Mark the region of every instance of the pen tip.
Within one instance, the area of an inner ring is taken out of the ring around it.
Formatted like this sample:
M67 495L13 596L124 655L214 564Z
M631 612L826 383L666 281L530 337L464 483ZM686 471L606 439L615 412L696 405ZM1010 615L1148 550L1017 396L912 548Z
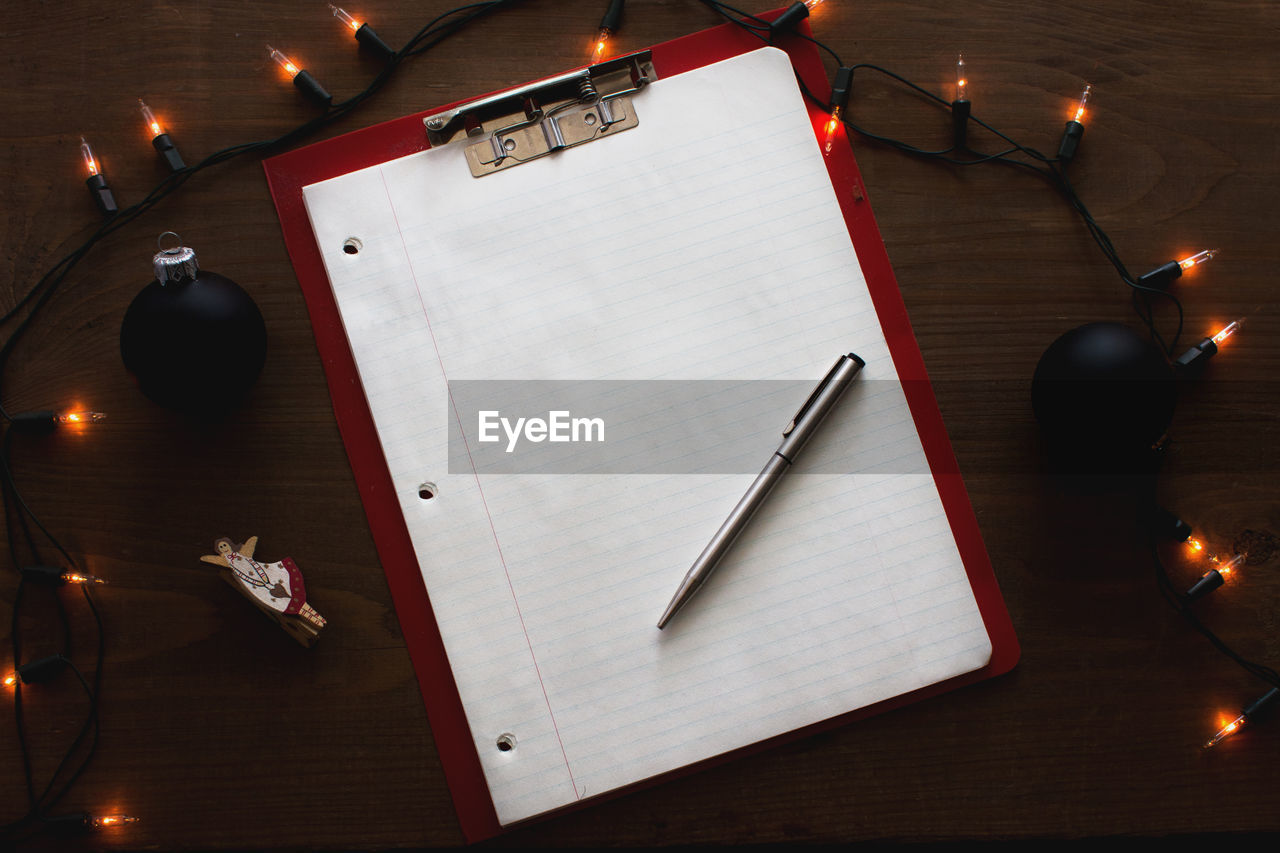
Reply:
M669 622L679 609L683 601L679 593L669 605L658 621L656 626L662 630Z

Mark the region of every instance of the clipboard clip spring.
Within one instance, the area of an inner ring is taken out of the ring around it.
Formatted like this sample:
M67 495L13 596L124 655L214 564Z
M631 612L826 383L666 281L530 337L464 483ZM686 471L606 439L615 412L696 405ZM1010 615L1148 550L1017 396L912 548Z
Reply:
M433 147L451 142L459 130L465 128L468 141L464 153L471 172L476 178L632 128L639 123L630 97L656 79L649 51L641 51L493 96L484 98L424 119L427 136Z

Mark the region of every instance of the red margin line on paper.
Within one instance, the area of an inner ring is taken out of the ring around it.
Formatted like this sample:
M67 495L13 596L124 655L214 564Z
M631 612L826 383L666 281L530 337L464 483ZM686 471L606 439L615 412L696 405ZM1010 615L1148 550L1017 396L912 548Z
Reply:
M443 362L427 311L416 274L389 190L383 168L379 166L379 173L402 245L427 326L446 385L452 410L462 436L478 491L488 519L496 548L507 580L512 599L548 711L576 799L581 799L558 727L519 604L496 530L461 421L448 381Z

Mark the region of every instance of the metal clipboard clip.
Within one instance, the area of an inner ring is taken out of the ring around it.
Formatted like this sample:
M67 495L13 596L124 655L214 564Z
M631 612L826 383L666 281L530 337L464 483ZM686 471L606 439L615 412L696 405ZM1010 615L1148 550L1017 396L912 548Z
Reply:
M450 142L461 128L466 132L465 156L473 176L480 177L565 149L580 145L636 127L639 121L630 97L656 79L650 51L641 51L472 102L423 119L429 141L434 148Z

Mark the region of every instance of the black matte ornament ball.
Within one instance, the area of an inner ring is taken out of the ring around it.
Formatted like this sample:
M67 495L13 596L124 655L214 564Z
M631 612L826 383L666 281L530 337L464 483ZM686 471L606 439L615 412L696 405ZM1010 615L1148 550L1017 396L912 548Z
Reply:
M239 401L254 384L266 359L266 330L262 315L253 300L239 285L224 276L196 268L194 254L185 248L156 255L157 278L141 291L126 311L121 330L121 352L124 363L145 395L157 403L173 409L202 414L222 413ZM177 262L177 251L190 253Z
M1152 464L1153 448L1169 427L1176 401L1175 373L1157 346L1125 325L1114 323L1091 323L1068 331L1051 344L1040 359L1032 382L1032 403L1051 455L1069 469L1089 474L1138 472Z

